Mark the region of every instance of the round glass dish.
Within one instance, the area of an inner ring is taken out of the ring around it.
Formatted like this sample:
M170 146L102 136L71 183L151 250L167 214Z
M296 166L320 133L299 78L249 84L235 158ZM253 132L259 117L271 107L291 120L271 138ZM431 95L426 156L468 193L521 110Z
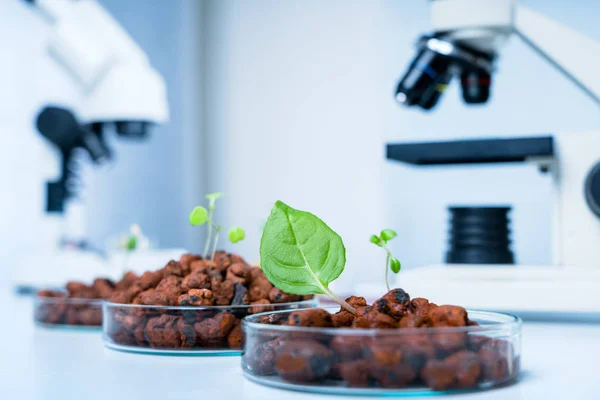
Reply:
M491 312L468 310L469 320L478 322L479 326L440 328L374 329L318 328L277 325L287 320L291 310L249 316L243 320L244 345L241 363L245 376L256 383L284 389L325 394L378 396L400 396L431 395L487 389L514 381L518 376L520 367L521 319L511 315ZM332 313L338 312L337 308L326 310Z
M112 349L140 353L180 355L240 355L242 346L241 320L248 315L270 311L284 311L318 307L317 298L297 302L263 305L200 306L154 306L103 302L103 339L106 346Z
M38 326L64 328L91 329L99 330L102 324L102 299L71 298L66 295L59 297L54 297L36 296L34 302L34 320Z

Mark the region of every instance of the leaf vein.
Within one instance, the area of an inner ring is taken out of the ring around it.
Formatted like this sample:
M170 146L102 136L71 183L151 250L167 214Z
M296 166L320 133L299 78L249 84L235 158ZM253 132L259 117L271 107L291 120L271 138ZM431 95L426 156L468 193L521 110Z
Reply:
M306 267L310 275L314 278L317 283L315 286L319 287L325 293L326 288L315 274L310 265L303 251L292 223L288 214L284 212L284 214L289 225L294 238L298 244L298 248L301 255L305 263L305 267Z

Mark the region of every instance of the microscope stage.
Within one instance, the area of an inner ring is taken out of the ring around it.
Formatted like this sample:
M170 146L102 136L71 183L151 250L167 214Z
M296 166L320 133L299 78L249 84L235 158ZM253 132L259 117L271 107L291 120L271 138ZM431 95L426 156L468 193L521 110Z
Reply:
M457 304L467 308L511 312L527 317L535 318L570 319L600 319L600 269L551 266L499 265L469 265L449 264L402 270L397 276L396 287L401 287L414 297L425 297L438 304ZM371 285L357 288L357 292L380 297L380 290Z

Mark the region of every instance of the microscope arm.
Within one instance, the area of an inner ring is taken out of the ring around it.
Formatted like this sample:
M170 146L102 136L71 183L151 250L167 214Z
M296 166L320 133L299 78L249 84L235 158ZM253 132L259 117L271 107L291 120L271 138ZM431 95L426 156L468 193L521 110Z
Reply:
M600 103L600 75L598 71L600 67L600 43L535 11L517 4L515 11L514 24L514 31L519 36L532 48L569 78L597 102Z

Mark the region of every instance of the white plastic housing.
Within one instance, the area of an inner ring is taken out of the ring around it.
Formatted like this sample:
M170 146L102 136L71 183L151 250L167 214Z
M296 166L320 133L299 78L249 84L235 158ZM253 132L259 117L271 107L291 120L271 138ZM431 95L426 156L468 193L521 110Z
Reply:
M434 31L450 31L466 29L489 28L500 28L508 30L512 30L513 20L513 13L515 4L513 0L438 0L430 2L429 8L430 23Z
M103 277L118 281L126 271L132 271L140 275L144 272L157 270L163 267L171 260L177 260L188 251L181 249L171 249L136 251L127 255L122 252L109 253L107 258L102 258L98 254L77 249L56 249L49 252L35 252L23 255L19 268L15 270L15 274L13 278L13 285L19 288L63 288L66 282L73 280L91 284L95 278Z
M121 120L143 120L155 123L165 123L169 117L166 88L164 79L151 65L147 56L122 27L100 5L96 0L77 1L71 0L37 0L35 4L49 20L54 27L53 33L48 45L48 51L70 74L74 81L81 85L84 97L82 103L77 109L82 123Z
M166 85L161 75L149 65L142 66L131 64L120 64L108 70L101 80L94 86L93 90L83 100L78 109L78 115L82 123L121 120L141 120L161 124L169 120Z
M513 32L515 3L511 0L437 0L430 3L430 22L434 32L449 32L447 37L456 42L464 44L484 52L495 53L506 43Z
M600 315L600 270L587 268L554 268L550 266L460 265L432 265L427 267L404 270L396 276L395 287L401 287L415 297L426 297L438 304L456 304L464 307L498 311L506 311L531 316L549 318L569 317L575 319L580 319ZM376 300L381 294L381 286L360 285L355 290L365 296Z
M553 209L554 215L553 222L554 264L564 266L568 268L598 268L600 264L600 218L592 212L586 201L584 191L586 178L589 172L600 159L600 132L589 132L587 133L574 133L555 135L554 140L555 163L551 168L553 175Z

